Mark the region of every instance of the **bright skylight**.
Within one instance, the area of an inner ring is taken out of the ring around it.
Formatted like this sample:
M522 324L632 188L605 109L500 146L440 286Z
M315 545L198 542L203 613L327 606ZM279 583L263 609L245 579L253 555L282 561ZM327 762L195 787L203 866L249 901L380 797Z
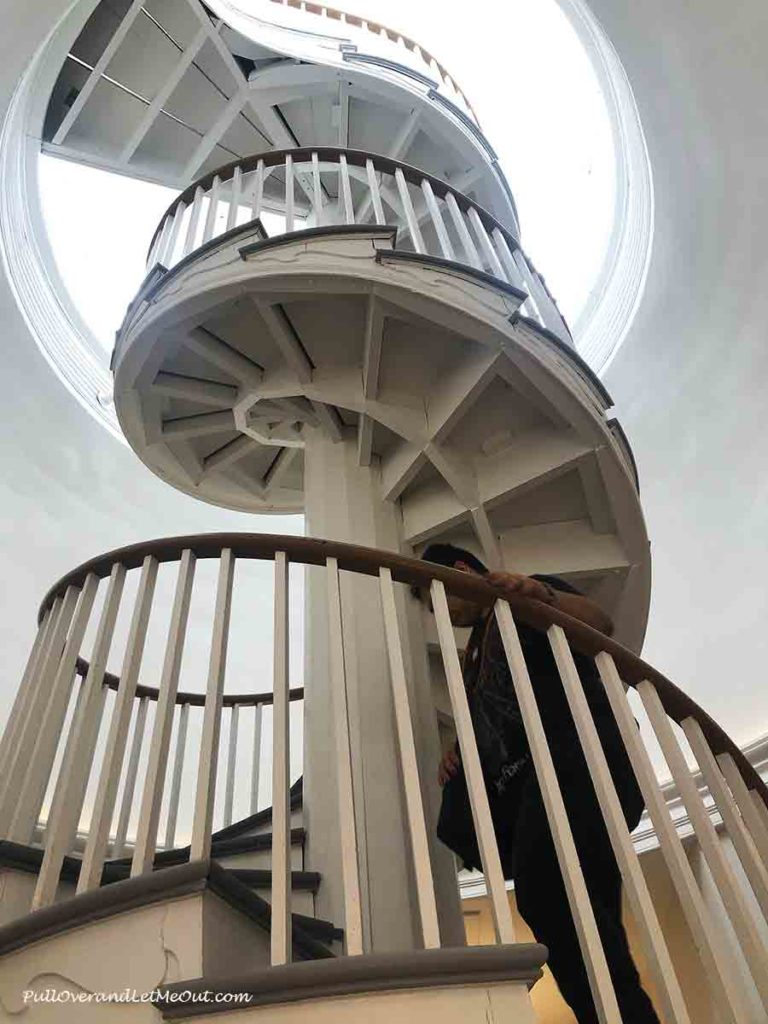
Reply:
M571 325L585 304L603 258L612 223L614 203L614 164L610 127L600 89L585 50L554 0L476 0L469 22L438 0L339 0L345 11L385 22L425 44L446 66L467 94L510 182L518 206L524 247L544 276ZM44 218L61 276L85 322L109 352L126 307L144 277L146 250L159 219L173 196L173 190L44 156L40 160L40 181Z

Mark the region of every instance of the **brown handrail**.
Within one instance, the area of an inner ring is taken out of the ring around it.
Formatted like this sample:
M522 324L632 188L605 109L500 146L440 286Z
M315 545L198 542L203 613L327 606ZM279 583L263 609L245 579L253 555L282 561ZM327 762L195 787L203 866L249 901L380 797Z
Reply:
M305 11L319 16L324 9L328 18L340 21L343 14L346 23L359 27L367 26L369 31L373 34L377 34L383 29L390 41L397 42L401 37L406 48L412 51L417 47L420 51L426 65L435 64L444 83L447 78L453 83L457 92L463 100L477 122L477 116L463 89L459 87L456 78L422 45L404 34L377 22L344 12L337 8L331 7L325 4L314 4L310 2L305 4ZM300 10L301 0L271 0L276 4Z
M562 626L574 650L593 657L602 651L611 655L624 682L634 687L646 679L655 686L667 715L679 724L690 716L696 718L714 754L731 753L747 786L757 791L768 807L768 788L737 746L717 723L694 701L666 677L622 645L584 623L544 603L506 592L487 583L480 577L384 550L320 539L272 534L220 533L167 538L125 546L87 561L60 579L47 593L38 611L38 623L57 596L71 586L81 587L89 573L101 579L108 577L115 563L120 563L127 569L138 568L149 554L161 562L178 561L184 550L191 549L198 559L217 558L223 549L230 549L235 557L266 560L273 559L277 551L285 551L290 562L324 566L328 558L335 558L340 569L377 577L381 567L389 568L396 582L428 588L433 579L442 580L448 592L488 607L500 598L508 602L516 618L529 626L545 632L553 623Z
M414 166L383 155L365 151L335 147L297 147L277 150L269 150L232 161L208 172L185 188L169 205L159 220L148 249L149 255L167 217L182 203L189 205L198 189L208 190L217 176L222 183L231 179L237 167L244 175L255 169L261 159L265 167L284 165L286 156L290 155L295 163L311 161L313 153L317 154L319 160L332 162L344 154L349 165L365 167L368 159L373 160L376 170L394 175L396 170L401 170L406 180L419 187L424 180L428 181L436 195L442 198L450 192L455 196L458 206L465 213L470 207L476 211L486 230L491 231L497 228L501 231L512 251L521 248L520 243L516 236L487 210L455 189L449 183Z
M251 706L273 704L274 696L272 691L263 693L237 694L223 694L223 706ZM174 702L179 705L205 706L206 698L205 693L198 693L178 691ZM156 702L159 694L158 689L140 684L136 686L135 696L139 698L145 697ZM120 677L110 672L104 672L103 684L114 690L118 689L120 682ZM84 679L90 666L88 661L78 656L76 663L76 674ZM301 700L305 697L303 687L289 689L289 701Z

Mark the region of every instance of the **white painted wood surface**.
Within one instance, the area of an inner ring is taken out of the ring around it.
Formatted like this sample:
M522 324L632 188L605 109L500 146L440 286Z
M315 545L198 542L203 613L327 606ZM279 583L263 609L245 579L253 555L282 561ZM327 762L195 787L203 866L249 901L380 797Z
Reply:
M739 808L720 770L719 766L698 722L692 717L681 723L704 779L715 802L765 919L768 923L768 863L763 861L746 824L742 819Z
M494 609L511 674L556 853L573 918L598 1017L602 1024L610 1024L621 1019L615 994L564 803L518 634L509 605L503 601L497 601Z
M158 564L154 557L148 555L144 560L135 601L105 752L76 892L80 893L98 886L107 852L109 830L113 817L140 668L143 656L149 619L156 583ZM130 811L131 799L138 762L138 753L129 764L126 780L125 794L128 798L126 811ZM144 720L148 698L144 698L137 713ZM124 842L127 823L126 817L120 848ZM121 813L118 835L123 824Z
M45 851L32 902L32 909L47 906L54 901L65 854L69 851L71 837L76 830L92 765L104 703L103 682L126 577L125 567L116 563L112 569L94 643L89 669L82 685L80 713L74 717L60 769L45 835Z
M406 224L416 253L422 254L426 252L424 241L419 227L409 189L402 170L398 167L395 171L395 179Z
M729 961L726 936L714 920L704 901L668 808L649 755L643 742L619 675L612 657L603 651L595 657L596 663L632 766L683 912L704 967L702 982L708 984L722 1020L731 1024L748 1024L749 1016L744 997L737 980L727 966Z
M289 567L285 552L276 552L274 574L273 689L272 782L272 818L271 965L290 963L292 954L291 904L290 813L290 712L289 689Z
M553 624L548 631L549 640L606 826L635 919L640 931L663 1011L671 1024L691 1024L684 998L638 857L635 851L609 767L565 633L561 627Z
M449 260L455 260L455 252L446 228L443 216L429 181L424 179L421 186L430 218L438 239L442 256Z
M257 704L254 710L254 729L252 755L251 780L250 812L253 816L258 810L261 755L261 743L263 719L263 705Z
M768 949L760 933L741 885L725 855L711 819L686 762L685 757L658 695L651 683L644 681L638 684L637 689L692 824L705 859L726 909L764 1006L768 1011Z
M220 556L217 588L202 735L201 740L192 831L190 860L203 859L210 856L223 694L224 687L234 571L234 558L231 549L223 549Z
M330 557L326 562L329 620L329 645L336 762L336 776L344 900L344 914L345 950L348 955L363 954L363 935L360 878L352 773L352 760L348 711L346 675L338 561Z
M232 705L229 710L229 728L224 806L223 823L225 827L232 823L233 817L234 794L237 771L237 752L239 733L239 705Z
M749 829L753 841L764 864L768 865L768 826L761 815L759 810L758 803L763 804L758 795L757 801L753 800L753 791L749 791L731 754L726 753L717 756L717 761L725 777L745 823Z
M202 240L202 244L208 242L214 235L219 202L221 184L219 176L217 174L213 180L211 188L207 193L208 205L204 227Z
M65 596L55 640L57 649L63 640L64 624L72 621L60 659L55 659L55 673L52 661L48 663L40 715L35 724L35 739L11 823L10 838L21 843L30 844L41 809L44 797L50 778L71 694L76 664L99 584L99 579L90 573L84 582L74 615L71 610L78 592L71 587Z
M137 706L130 754L125 774L125 780L115 838L112 849L112 857L119 858L125 855L127 835L133 804L133 797L135 790L145 735L147 715L150 699L145 696L140 699Z
M186 632L196 561L193 551L186 549L181 556L156 708L134 850L131 869L132 877L151 871L155 855L159 818L164 788L176 695Z
M8 782L9 777L6 769L16 745L16 741L26 719L34 692L35 674L40 658L41 649L44 643L52 609L48 609L38 626L35 637L10 714L5 727L0 748L0 800Z
M514 943L516 938L490 809L461 668L458 658L455 635L451 624L444 585L438 580L433 580L430 591L445 673L461 754L461 758L483 870L490 897L497 940L501 943Z
M405 795L408 825L421 929L421 940L424 948L440 948L440 935L426 821L420 782L411 709L400 635L394 586L390 569L382 568L379 574L383 617L388 656L403 784Z
M456 231L463 247L467 263L475 269L482 270L482 264L476 247L469 232L466 222L457 202L455 195L451 192L446 192L445 201L453 222Z
M185 762L187 734L190 706L186 704L178 706L177 719L177 732L167 816L164 845L166 849L172 849L175 844L182 776Z

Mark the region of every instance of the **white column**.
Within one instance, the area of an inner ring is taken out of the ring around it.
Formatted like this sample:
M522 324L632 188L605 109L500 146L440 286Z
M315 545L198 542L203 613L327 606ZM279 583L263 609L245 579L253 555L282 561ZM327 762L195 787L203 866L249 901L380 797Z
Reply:
M354 808L357 826L364 952L416 948L422 943L405 798L400 776L395 713L377 577L354 576L341 570L341 596L345 664L353 772ZM333 920L343 920L343 893L337 795L331 781L335 778L334 753L328 739L333 733L326 569L307 568L306 581L304 812L308 838L307 867L324 875L316 903L317 916ZM400 551L399 511L396 504L381 501L379 466L359 467L355 440L334 443L317 431L307 430L305 479L307 535ZM395 586L396 607L403 623L405 673L412 695L414 734L424 791L436 789L438 759L437 724L429 690L425 649L414 651L413 636L407 625L410 613L418 610L402 586ZM455 872L451 856L436 850L434 791L425 799L433 867L436 877L442 939L445 944L460 944L463 938Z

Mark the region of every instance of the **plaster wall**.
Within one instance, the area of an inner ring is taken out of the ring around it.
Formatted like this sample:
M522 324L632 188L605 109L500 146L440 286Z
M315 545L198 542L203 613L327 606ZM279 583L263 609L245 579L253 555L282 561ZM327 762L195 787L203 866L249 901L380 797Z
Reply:
M635 95L649 151L655 190L655 234L646 290L631 331L604 376L638 461L643 505L652 545L654 582L644 657L671 677L723 724L741 746L768 731L768 708L761 679L768 651L766 574L768 570L768 439L763 422L768 401L768 302L765 230L768 220L768 108L764 101L768 85L768 18L760 0L746 0L727 10L713 0L678 3L651 0L641 5L618 0L591 0L591 5L622 60Z

